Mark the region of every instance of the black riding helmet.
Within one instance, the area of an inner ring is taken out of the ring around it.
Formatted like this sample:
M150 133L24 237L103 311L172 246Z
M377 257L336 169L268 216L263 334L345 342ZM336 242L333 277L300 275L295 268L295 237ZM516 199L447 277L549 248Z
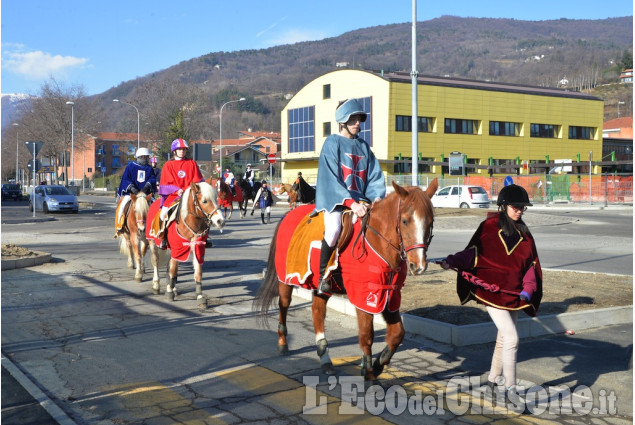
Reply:
M529 206L533 205L530 201L527 193L525 189L521 186L514 184L510 184L512 185L505 186L499 193L497 201L497 205Z

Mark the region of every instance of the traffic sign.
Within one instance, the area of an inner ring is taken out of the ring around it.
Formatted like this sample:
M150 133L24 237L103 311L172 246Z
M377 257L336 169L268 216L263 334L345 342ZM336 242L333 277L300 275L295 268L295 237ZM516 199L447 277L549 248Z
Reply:
M41 161L37 160L37 159L29 160L29 161L27 165L28 169L32 172L36 172L39 171L42 166Z
M274 164L276 161L276 155L273 153L267 155L267 159L270 164Z
M28 150L34 157L35 158L41 149L44 143L44 142L27 141L25 144Z
M505 180L504 181L504 186L508 186L513 184L513 178L510 176L506 176Z

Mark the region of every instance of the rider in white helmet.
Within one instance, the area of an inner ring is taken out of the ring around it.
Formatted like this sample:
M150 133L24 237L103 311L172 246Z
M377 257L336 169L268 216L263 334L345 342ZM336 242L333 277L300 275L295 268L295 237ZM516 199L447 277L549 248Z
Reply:
M137 194L141 191L144 196L156 192L157 181L152 166L149 164L150 152L147 148L143 147L138 149L135 155L136 159L129 162L125 169L116 195L121 198L117 208L116 234L122 234L125 220L123 213L126 205L130 200L130 194Z

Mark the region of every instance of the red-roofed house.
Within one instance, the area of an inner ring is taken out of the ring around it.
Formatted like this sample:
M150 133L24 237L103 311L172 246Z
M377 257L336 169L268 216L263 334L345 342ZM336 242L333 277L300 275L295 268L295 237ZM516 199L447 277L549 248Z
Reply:
M615 152L616 160L633 160L633 117L625 117L607 121L603 123L603 152L602 154L604 158L612 153L610 152ZM618 166L618 171L632 172L632 165L627 166Z

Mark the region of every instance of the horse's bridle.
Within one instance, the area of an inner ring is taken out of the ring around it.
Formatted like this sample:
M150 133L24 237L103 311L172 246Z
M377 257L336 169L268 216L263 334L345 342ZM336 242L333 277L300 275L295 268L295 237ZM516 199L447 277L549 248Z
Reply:
M427 241L423 243L415 244L406 247L404 246L403 237L400 229L401 215L401 199L399 199L398 205L397 220L396 231L399 236L399 246L397 247L379 232L367 223L368 222L371 210L369 209L367 214L362 220L362 229L360 234L365 233L365 228L370 230L382 239L392 248L399 253L401 259L405 261L407 258L407 253L415 249L424 249L426 253L433 237L433 224L430 225L430 235Z
M195 237L200 237L208 231L212 224L213 215L220 209L217 207L209 214L204 211L200 205L197 195L202 192L197 190L192 194L194 207L195 207L196 214L188 210L188 215L192 215L199 219L202 219L205 223L206 227L200 232L197 232L188 225L184 219L183 224L187 227L189 231L193 233ZM199 211L202 215L198 215Z

